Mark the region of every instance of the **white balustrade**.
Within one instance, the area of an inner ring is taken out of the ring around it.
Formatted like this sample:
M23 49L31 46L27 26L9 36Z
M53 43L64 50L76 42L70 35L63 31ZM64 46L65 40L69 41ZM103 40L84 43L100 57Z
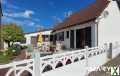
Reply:
M37 73L40 74L44 72L47 72L48 71L57 69L58 67L67 66L69 64L76 63L74 62L80 61L86 58L85 51L88 50L88 55L87 53L88 58L94 56L107 52L105 51L108 50L106 47L94 47L92 48L84 49L72 51L70 51L58 54L50 55L42 57L39 58L41 59L37 59L41 61L40 62L39 66L34 65L34 59L29 59L15 62L3 65L0 65L0 69L4 69L7 68L9 69L5 76L10 76L10 74L14 72L15 75L16 73L16 76L20 76L24 71L29 71L27 72L31 73L32 76L34 76L33 65L37 67L41 67L41 73ZM118 45L117 46L118 48Z

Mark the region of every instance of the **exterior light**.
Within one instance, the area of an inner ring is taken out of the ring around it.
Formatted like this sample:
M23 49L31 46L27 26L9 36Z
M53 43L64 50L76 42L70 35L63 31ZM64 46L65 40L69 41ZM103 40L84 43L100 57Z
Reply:
M103 14L103 18L107 18L109 14L109 12L108 11L104 11Z

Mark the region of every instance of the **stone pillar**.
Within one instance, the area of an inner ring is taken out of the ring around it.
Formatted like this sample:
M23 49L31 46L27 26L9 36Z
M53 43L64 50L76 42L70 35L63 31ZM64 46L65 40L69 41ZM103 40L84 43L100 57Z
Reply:
M74 29L74 47L76 50L76 29Z
M109 45L109 49L107 51L107 58L108 60L112 59L112 48L113 46L111 42Z
M41 70L40 57L40 52L36 49L35 48L34 55L34 64L33 68L34 74L33 76L40 76L41 74Z
M97 22L96 24L91 26L91 36L92 42L91 40L92 45L91 43L92 47L94 47L98 46L98 27Z

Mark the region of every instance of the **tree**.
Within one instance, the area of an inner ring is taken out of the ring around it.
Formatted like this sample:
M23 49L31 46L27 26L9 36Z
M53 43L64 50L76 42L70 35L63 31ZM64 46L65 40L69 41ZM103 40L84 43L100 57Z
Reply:
M18 25L14 23L8 23L10 24L3 25L2 30L2 38L8 45L8 47L11 47L14 43L15 42L19 42L23 40L24 40L24 36L22 28L20 26L16 26Z

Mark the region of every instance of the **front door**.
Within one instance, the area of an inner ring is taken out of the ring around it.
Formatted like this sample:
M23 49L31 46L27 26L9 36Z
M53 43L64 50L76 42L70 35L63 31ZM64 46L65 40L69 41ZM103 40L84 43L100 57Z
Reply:
M85 41L84 30L83 29L80 29L76 30L76 48L84 48L84 47L85 43L84 45Z
M84 48L85 44L85 31L86 30L82 29L80 31L80 48Z
M80 29L76 30L76 48L78 48L82 49L86 46L92 47L91 46L91 27L86 27L88 28Z

